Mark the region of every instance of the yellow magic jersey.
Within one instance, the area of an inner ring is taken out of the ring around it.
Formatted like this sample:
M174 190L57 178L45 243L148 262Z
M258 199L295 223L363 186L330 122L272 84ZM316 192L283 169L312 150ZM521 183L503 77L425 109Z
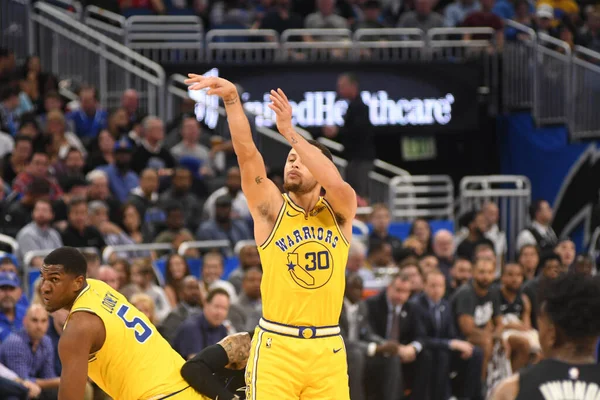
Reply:
M332 326L338 324L345 290L345 271L349 246L338 225L332 208L324 198L320 198L313 209L306 213L290 199L288 195L284 194L284 202L270 236L259 249L263 270L261 288L264 318L276 323L300 326Z
M102 281L87 279L88 286L78 296L69 314L83 311L95 314L103 320L106 333L106 339L101 349L90 356L88 367L88 376L112 398L120 400L135 400L158 399L180 391L181 393L172 397L175 400L206 399L189 387L180 374L180 370L185 360L177 354L143 314L129 303L124 296L114 290Z

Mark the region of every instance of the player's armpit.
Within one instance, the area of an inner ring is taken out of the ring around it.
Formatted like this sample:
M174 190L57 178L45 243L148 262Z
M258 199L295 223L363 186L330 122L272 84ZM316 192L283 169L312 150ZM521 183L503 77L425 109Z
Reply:
M245 368L249 356L251 344L251 339L249 334L245 332L227 336L218 343L224 349L227 354L229 363L226 366L226 368L239 370Z
M283 198L277 186L268 178L263 158L257 150L246 157L238 157L242 181L242 190L246 198L252 217L257 221L266 221L274 224L278 213L283 203ZM262 242L260 238L256 238L257 242Z
M103 343L98 343L105 333L103 324L97 316L83 312L78 312L71 315L66 328L61 336L58 347L62 368L58 399L61 400L79 400L84 398L85 390L88 377L88 360L93 348L96 347L100 348Z

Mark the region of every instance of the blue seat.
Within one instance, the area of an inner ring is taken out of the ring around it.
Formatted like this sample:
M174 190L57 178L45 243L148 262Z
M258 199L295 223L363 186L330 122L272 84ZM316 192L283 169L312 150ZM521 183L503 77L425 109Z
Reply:
M389 234L397 237L404 241L409 236L410 228L413 223L405 222L394 222L390 224L389 230ZM454 222L449 220L432 220L428 221L431 227L432 235L435 234L438 230L445 229L454 232ZM368 223L369 232L372 232L372 225Z
M189 258L188 257L187 262L191 275L195 276L195 277L199 278L201 277L202 269L202 259L200 258Z
M181 167L188 169L196 179L201 179L201 175L200 175L199 171L203 164L203 161L194 157L184 156L179 159L179 163Z
M202 258L188 258L186 259L190 272L190 274L200 279L202 272ZM232 271L236 269L239 264L239 258L235 257L230 257L224 259L224 272L221 279L227 280ZM154 261L155 270L162 275L163 281L166 276L166 257L162 257Z

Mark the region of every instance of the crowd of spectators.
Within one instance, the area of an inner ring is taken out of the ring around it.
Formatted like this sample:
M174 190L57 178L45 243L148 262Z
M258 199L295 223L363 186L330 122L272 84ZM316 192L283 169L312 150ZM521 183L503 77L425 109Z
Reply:
M49 317L41 305L38 282L28 294L24 290L23 264L33 269L41 265L42 257L29 257L31 251L46 251L63 245L85 248L89 277L102 280L123 294L152 321L177 352L187 359L232 332L253 331L261 315L261 262L253 237L250 216L226 125L212 131L199 124L193 115L182 114L169 123L140 111L138 94L133 90L124 90L120 108L103 110L94 87L81 87L77 100L68 102L58 94L57 78L43 72L38 57L30 57L23 66L17 67L12 52L0 51L0 232L16 239L19 250L0 259L0 390L11 390L19 398L55 399L61 367L56 348L66 317L61 311ZM427 220L415 219L406 239L390 235L390 212L384 204L373 204L368 220L373 229L367 241L352 240L347 267L347 287L340 323L347 347L352 399L399 399L408 394L415 400L462 398L480 399L501 378L538 360L539 352L535 318L537 289L542 279L552 279L563 273L594 274L594 263L584 256L576 256L573 241L558 238L550 226L552 209L546 201L534 201L530 208L531 225L517 236L517 254L508 254L506 234L499 229L499 208L492 202L463 216L456 232L432 230ZM190 249L184 254L144 250L116 252L106 259L100 256L107 246L164 242L177 250L183 241L227 240L231 246L215 249ZM103 398L90 384L88 398ZM201 258L201 267L195 277L190 267ZM232 271L224 271L232 259L237 263ZM416 8L425 7L428 0L417 0ZM275 168L269 176L281 184ZM164 276L157 272L159 262L164 264ZM399 18L410 21L408 11Z
M86 4L93 4L127 16L143 14L196 15L201 17L207 29L247 29L251 28L272 29L281 34L285 29L316 28L320 29L339 28L356 29L394 27L428 29L442 27L490 27L496 31L496 44L500 49L504 39L511 40L525 39L524 34L511 27L505 27L503 20L513 20L533 29L560 39L571 45L578 44L600 52L600 10L594 2L583 0L539 0L535 1L521 0L320 0L313 1L291 0L89 0ZM303 40L314 40L306 35Z

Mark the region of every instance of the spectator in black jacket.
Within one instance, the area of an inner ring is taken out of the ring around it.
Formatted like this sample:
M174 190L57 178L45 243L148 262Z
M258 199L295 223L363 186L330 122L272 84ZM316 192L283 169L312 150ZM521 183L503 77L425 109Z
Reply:
M358 195L364 198L368 198L368 176L373 167L373 162L376 157L373 136L373 127L370 121L368 106L364 104L360 96L359 85L359 79L353 74L347 73L340 76L337 83L337 90L340 97L349 101L348 108L344 117L344 124L342 128L328 126L323 128L324 135L330 138L340 137L340 141L344 146L344 154L348 161L346 172L346 180L355 190Z
M386 364L383 357L375 357L373 368L369 368L369 373L383 370L387 373L368 377L368 382L381 391L376 398L395 400L400 398L403 393L403 387L406 380L412 381L412 398L423 400L431 399L428 392L430 388L429 382L431 363L431 353L423 345L420 340L425 337L416 306L408 301L410 295L411 287L409 278L404 273L393 276L387 289L376 296L369 298L366 302L369 314L369 321L374 333L382 337L399 343L398 350L402 366L397 370L381 368Z
M365 400L364 377L369 360L376 355L389 355L385 359L388 363L399 365L398 349L399 344L392 340L386 340L374 333L370 325L367 305L361 301L363 288L363 280L359 275L353 274L347 277L346 291L340 321L341 332L346 346L349 367L348 371L349 375L350 395L352 400ZM386 374L385 368L376 373Z
M446 285L446 278L442 272L435 270L425 276L424 292L416 296L413 300L419 311L422 325L425 335L421 340L425 348L431 351L435 368L432 371L432 399L447 399L451 397L450 372L458 370L460 375L461 389L460 398L481 399L482 392L480 378L483 358L483 354L479 348L474 347L471 343L459 339L449 301L443 298Z

